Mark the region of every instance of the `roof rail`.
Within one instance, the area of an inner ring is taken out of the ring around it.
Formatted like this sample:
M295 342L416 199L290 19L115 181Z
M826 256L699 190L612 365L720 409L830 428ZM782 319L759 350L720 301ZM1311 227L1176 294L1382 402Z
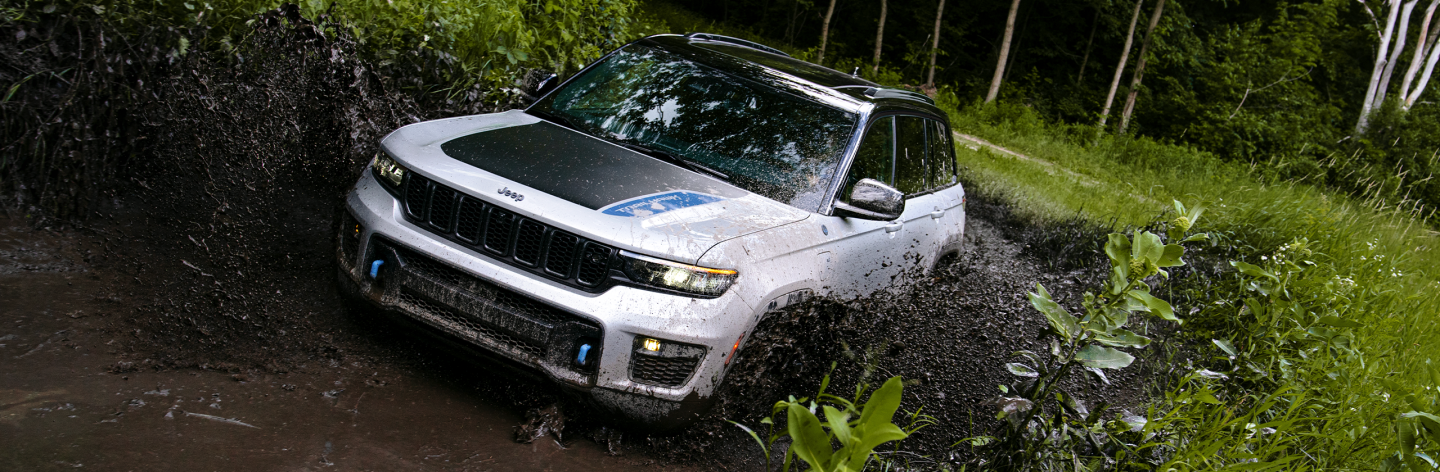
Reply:
M935 103L932 98L924 94L912 91L901 89L871 87L864 90L864 95L873 98L896 98L913 100L934 105Z
M775 48L751 41L727 36L707 33L689 33L684 37L694 40L717 42L722 42L779 55L790 57L790 55L782 51Z

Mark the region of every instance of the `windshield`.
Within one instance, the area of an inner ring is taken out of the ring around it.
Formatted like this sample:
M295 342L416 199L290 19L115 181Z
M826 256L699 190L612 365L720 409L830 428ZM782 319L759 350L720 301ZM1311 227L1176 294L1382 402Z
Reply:
M718 177L751 192L809 211L816 211L855 126L856 116L748 78L742 78L686 59L676 54L644 46L629 45L531 108L531 112L600 137L645 150L658 157L681 161L681 165Z

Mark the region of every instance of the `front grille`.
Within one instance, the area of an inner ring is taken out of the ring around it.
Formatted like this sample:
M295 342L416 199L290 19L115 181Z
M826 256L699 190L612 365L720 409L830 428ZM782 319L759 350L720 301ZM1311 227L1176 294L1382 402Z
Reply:
M386 240L378 240L371 247L374 254L387 258L387 265L396 268L380 278L385 287L385 299L400 306L417 318L463 339L529 364L559 366L583 376L592 375L596 362L578 365L573 362L581 344L591 344L593 358L598 358L598 341L603 338L599 323L559 309L474 276L434 259Z
M676 387L681 386L694 370L699 359L673 358L667 358L641 355L635 357L632 362L632 370L631 374L633 379L668 387Z
M544 349L532 343L508 335L500 331L489 328L462 315L447 307L431 301L409 289L402 289L399 298L401 302L408 305L422 315L427 315L461 333L472 341L492 341L528 360L538 360L544 356Z
M403 189L406 220L444 237L483 252L511 265L590 292L597 292L607 288L611 269L618 266L618 252L615 248L571 234L539 221L523 217L503 208L464 194L419 175L410 173Z

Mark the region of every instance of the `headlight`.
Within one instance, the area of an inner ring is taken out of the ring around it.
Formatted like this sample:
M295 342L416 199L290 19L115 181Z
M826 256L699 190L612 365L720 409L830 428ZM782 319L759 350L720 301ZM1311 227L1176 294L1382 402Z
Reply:
M625 261L626 270L633 281L642 284L704 296L718 296L724 293L733 283L739 274L735 270L706 268L653 258L624 251L620 252Z
M404 177L408 170L383 152L379 152L372 162L371 166L378 178L394 187L399 187L403 181Z

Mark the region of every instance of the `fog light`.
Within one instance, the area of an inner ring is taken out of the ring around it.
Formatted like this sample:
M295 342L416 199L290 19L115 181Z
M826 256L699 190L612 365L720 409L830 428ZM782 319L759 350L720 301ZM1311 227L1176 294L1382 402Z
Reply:
M658 352L660 349L660 341L656 339L652 338L647 338L643 340L643 348L648 351L653 352Z

